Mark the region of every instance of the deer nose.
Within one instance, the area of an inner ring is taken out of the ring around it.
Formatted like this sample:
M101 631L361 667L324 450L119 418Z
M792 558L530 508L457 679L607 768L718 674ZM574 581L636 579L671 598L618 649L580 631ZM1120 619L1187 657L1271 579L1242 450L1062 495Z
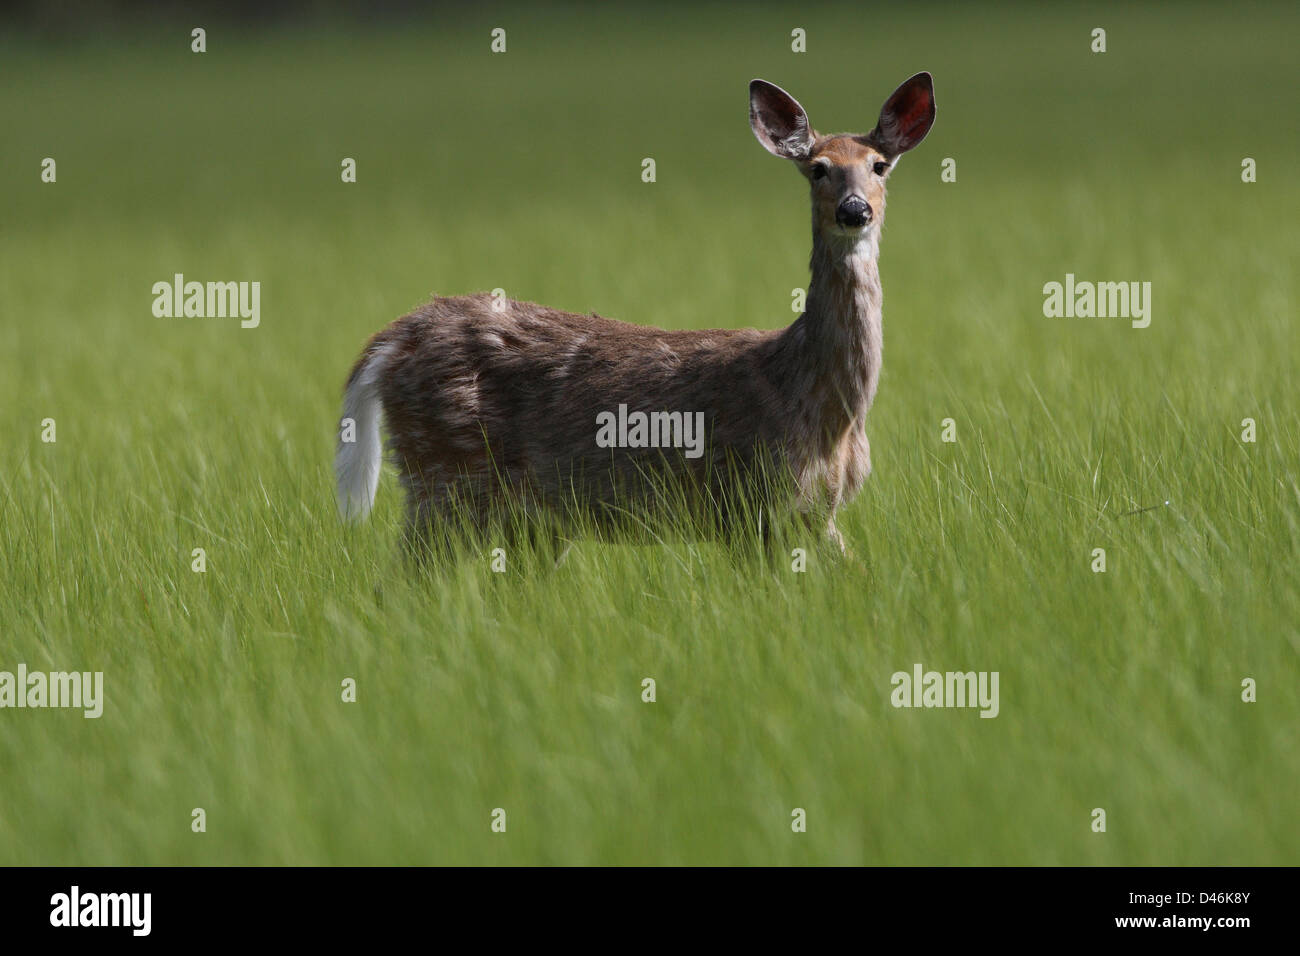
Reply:
M853 195L844 199L839 205L836 212L836 221L838 225L859 228L871 221L873 213L870 205L861 197Z

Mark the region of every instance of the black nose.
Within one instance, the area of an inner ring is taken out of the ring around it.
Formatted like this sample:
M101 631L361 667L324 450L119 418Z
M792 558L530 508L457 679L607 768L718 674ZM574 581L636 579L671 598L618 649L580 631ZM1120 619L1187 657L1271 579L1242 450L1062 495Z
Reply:
M859 196L850 196L843 200L838 207L836 213L836 222L841 226L859 228L867 224L872 219L872 210L869 204Z

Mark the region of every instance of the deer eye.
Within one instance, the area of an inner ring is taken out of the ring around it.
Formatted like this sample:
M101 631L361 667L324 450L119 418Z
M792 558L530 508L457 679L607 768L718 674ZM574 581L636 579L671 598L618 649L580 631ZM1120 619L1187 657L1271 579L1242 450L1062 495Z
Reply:
M876 175L883 176L888 168L888 163L881 161L879 161L874 164L873 169Z
M818 163L813 165L811 172L812 180L822 180L827 174L827 170L825 165L821 163Z

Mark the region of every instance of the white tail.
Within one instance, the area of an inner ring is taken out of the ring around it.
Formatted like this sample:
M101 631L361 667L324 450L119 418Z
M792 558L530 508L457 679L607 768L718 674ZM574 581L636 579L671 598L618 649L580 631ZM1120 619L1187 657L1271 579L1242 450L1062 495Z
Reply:
M372 507L380 474L382 458L380 427L382 407L377 383L388 358L388 350L381 347L364 355L354 370L346 387L335 468L339 509L346 521L360 521L368 515ZM352 441L345 441L348 419L352 421Z

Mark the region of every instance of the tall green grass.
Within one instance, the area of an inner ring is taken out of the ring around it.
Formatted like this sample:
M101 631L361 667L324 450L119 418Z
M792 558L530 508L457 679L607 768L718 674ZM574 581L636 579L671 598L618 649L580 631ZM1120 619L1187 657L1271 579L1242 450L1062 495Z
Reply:
M63 710L0 710L0 862L32 864L521 863L1260 864L1297 862L1300 426L1295 397L1297 204L1293 10L1282 7L846 7L500 10L389 29L287 28L252 33L212 20L206 55L189 53L188 28L128 30L59 45L3 37L0 258L0 669L103 670L108 701L98 721ZM342 381L367 335L429 296L500 287L516 297L668 327L781 326L807 273L807 199L798 176L758 148L746 126L745 84L760 75L794 92L821 130L867 129L893 86L920 68L934 72L940 113L933 133L894 173L883 249L886 367L868 426L875 474L838 522L859 561L752 564L684 534L632 545L580 539L557 568L548 549L512 548L493 574L489 540L462 546L458 559L413 571L400 559L400 490L387 474L368 525L340 526L329 473ZM929 669L999 671L1001 714L892 708L890 676L919 662ZM262 323L152 317L150 286L179 272L197 280L261 280ZM1065 276L1153 282L1153 323L1043 317L1041 287ZM508 53L487 52L493 26L508 28ZM1108 53L1088 52L1092 27L1108 29ZM358 183L339 182L341 158L357 158ZM789 52L793 27L808 30L809 53ZM38 181L43 157L57 159L57 184ZM1240 182L1242 158L1258 161L1258 183ZM957 159L957 182L940 182L942 158ZM642 158L656 158L657 182L641 182ZM1242 703L1242 679L1258 681L1258 702ZM507 810L507 833L490 832L493 809ZM807 833L791 832L792 809L807 810ZM42 419L56 419L57 442L40 441ZM207 811L207 833L191 832L193 808ZM1241 442L1242 419L1257 421L1258 441ZM1107 810L1107 833L1090 830L1095 807Z

